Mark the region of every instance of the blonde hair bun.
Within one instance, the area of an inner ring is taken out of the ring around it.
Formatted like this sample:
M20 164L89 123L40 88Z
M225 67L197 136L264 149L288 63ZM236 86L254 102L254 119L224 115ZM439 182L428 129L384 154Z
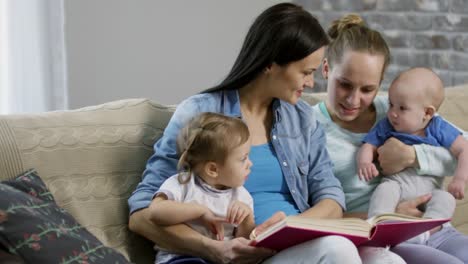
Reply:
M333 21L332 24L328 30L328 34L332 39L336 39L341 32L350 28L354 26L366 26L366 24L362 17L357 14L352 13L354 14L349 14L338 19Z

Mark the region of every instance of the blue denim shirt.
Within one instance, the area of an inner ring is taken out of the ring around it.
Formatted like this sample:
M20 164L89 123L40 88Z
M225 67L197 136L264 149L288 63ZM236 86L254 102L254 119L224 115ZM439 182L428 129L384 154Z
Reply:
M326 149L326 138L323 130L319 124L314 113L309 105L300 99L295 106L275 98L272 108L274 118L270 137L278 158L282 167L282 171L292 196L300 211L303 212L323 199L333 199L345 210L344 194L340 183L333 173L332 163ZM162 136L154 146L154 153L148 161L143 175L143 179L139 184L128 201L131 213L149 206L155 193L166 179L177 173L178 156L176 150L176 142L177 134L189 119L202 112L215 112L234 117L241 117L239 94L237 90L228 90L211 93L198 94L190 97L179 104Z

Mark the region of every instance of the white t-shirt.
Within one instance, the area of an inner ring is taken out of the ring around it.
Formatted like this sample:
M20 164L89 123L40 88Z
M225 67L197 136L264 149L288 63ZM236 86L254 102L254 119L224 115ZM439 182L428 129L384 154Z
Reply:
M178 175L174 175L167 179L153 197L155 197L159 194L165 194L169 200L186 203L197 203L205 206L213 212L217 216L222 217L226 217L228 208L232 201L240 201L248 205L253 212L253 199L247 190L242 186L237 188L233 188L222 190L215 189L206 183L200 178L192 174L189 181L184 184L180 184L178 180ZM193 229L205 236L216 239L216 236L201 223L197 220L186 223ZM155 246L159 251L156 258L156 264L163 263L177 256L179 256L160 249ZM224 226L225 241L234 238L234 225L227 223Z

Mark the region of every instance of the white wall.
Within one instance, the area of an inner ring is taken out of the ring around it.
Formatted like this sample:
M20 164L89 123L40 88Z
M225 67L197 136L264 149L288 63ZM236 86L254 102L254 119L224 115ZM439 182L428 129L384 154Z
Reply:
M234 1L202 0L65 0L65 27L68 74L69 104L70 109L125 98L147 97L164 104L176 104L186 97L216 84L227 74L235 59L249 26L257 15L266 8L281 1L275 0L238 0Z

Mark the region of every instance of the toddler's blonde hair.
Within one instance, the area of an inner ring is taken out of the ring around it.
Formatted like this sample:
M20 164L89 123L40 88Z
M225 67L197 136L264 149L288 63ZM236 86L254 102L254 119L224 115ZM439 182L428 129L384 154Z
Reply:
M178 179L180 183L185 183L189 181L191 172L200 173L196 171L197 166L209 161L212 161L222 165L225 161L231 150L243 144L249 139L250 135L248 128L244 122L240 118L230 117L216 113L206 112L198 115L189 121L188 123L180 132L177 139L177 149L180 156L178 167L179 172Z

